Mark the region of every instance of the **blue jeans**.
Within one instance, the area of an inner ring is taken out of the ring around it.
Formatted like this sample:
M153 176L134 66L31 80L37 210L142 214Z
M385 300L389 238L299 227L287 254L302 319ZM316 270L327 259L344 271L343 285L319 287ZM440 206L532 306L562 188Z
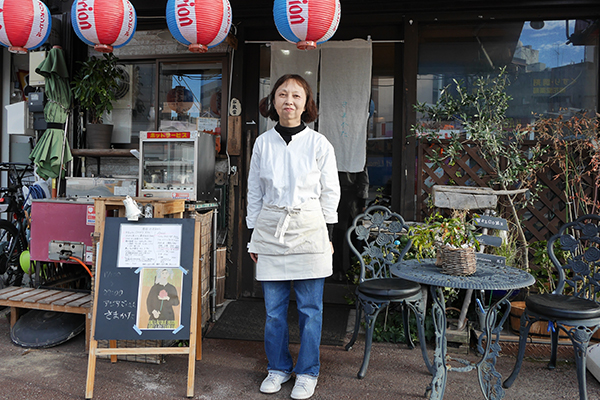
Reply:
M319 349L321 338L323 307L323 299L324 277L319 279L297 280L293 282L299 318L300 339L301 343L297 362L294 368L289 348L289 333L287 317L292 281L261 281L262 285L266 309L265 338L265 349L268 360L267 369L287 373L306 374L317 377L320 369L320 356Z

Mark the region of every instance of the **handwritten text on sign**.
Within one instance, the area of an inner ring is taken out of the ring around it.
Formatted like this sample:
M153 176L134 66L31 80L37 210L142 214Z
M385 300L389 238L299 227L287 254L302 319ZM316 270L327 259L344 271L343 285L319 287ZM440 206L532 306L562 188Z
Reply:
M121 268L168 267L180 267L180 262L182 227L176 224L169 225L161 224L146 224L142 225L130 224L121 224L120 231L117 267Z

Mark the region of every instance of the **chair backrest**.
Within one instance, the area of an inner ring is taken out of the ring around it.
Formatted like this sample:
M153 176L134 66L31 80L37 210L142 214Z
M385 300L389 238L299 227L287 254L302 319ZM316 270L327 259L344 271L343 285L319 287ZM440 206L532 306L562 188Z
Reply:
M400 215L383 206L370 206L364 213L358 215L353 221L352 225L347 231L347 239L350 249L358 258L360 265L360 272L359 283L366 280L391 277L390 268L394 263L403 258L413 243L408 236L408 226Z
M573 289L573 295L579 297L597 301L597 293L600 289L600 215L587 214L572 222L563 225L556 234L549 239L547 245L548 254L558 273L558 280L554 294L564 294L567 286ZM559 260L555 252L555 245L556 241L565 253L563 260Z

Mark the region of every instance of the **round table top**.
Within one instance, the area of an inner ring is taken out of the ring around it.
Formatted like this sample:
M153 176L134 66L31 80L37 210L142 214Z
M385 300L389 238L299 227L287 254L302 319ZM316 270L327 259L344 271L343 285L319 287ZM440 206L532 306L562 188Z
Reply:
M529 286L535 283L535 278L526 271L509 266L492 264L485 262L478 261L476 272L468 276L463 276L451 275L442 273L440 268L435 265L435 259L426 259L418 260L414 259L412 260L404 260L391 267L391 272L394 276L411 281L434 286L462 289L487 290L508 290L517 289Z

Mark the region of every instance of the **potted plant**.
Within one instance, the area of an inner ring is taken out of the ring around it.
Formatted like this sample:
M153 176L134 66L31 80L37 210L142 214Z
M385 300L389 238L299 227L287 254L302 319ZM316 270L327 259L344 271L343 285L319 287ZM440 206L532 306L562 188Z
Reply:
M443 217L439 212L428 218L424 224L411 227L410 232L417 258L430 254L435 251L437 258L437 263L444 273L459 275L468 275L474 273L476 268L475 251L480 249L474 225L466 221L466 212L455 211L451 217Z
M72 84L74 98L78 101L81 108L88 113L87 136L88 148L110 148L112 133L112 125L104 125L102 120L104 112L110 112L113 108L112 102L116 99L115 93L120 81L123 77L122 70L117 67L118 58L110 53L97 57L89 57L86 61L77 63L81 66L74 76Z

